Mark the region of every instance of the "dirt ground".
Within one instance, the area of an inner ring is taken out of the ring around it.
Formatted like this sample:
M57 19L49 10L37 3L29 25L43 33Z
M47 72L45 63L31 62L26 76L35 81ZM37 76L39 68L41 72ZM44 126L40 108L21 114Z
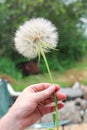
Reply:
M67 126L63 129L65 130L87 130L87 124L78 124L80 125L74 124L76 125ZM62 130L61 128L60 130Z

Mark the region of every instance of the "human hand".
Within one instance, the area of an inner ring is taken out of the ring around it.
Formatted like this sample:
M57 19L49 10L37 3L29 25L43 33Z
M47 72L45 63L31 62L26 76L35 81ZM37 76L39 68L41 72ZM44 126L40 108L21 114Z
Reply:
M21 128L20 130L21 130L31 125L41 118L44 115L48 113L54 112L55 111L55 107L54 103L53 105L50 104L54 102L54 94L56 91L56 95L57 97L59 102L58 103L58 108L61 109L64 105L64 103L59 101L61 100L65 100L66 98L67 97L63 94L59 92L59 86L57 85L52 85L48 83L42 83L38 84L32 85L28 87L23 91L14 104L9 111L8 114L9 115L13 114L13 115L20 124Z

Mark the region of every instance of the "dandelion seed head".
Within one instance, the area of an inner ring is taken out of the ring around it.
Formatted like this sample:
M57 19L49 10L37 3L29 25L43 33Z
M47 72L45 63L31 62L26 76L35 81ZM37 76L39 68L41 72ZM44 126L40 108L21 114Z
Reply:
M19 53L28 58L32 59L38 56L38 53L41 53L40 50L41 52L40 48L44 48L43 49L44 52L48 52L50 49L54 49L57 45L58 41L58 33L56 28L50 21L43 18L34 18L30 20L25 22L22 26L21 25L17 31L16 30L15 36L15 40L14 38L15 44L15 46Z

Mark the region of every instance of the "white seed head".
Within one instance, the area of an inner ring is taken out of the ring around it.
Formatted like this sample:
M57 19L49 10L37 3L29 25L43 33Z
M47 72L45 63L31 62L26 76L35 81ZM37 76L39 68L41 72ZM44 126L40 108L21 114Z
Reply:
M34 18L30 20L25 22L22 26L21 25L17 31L16 32L15 37L14 41L15 39L15 46L19 53L28 58L32 59L38 56L41 52L40 48L44 48L43 49L44 52L48 52L50 49L54 49L57 45L58 41L58 35L56 27L48 20L47 20L43 18Z

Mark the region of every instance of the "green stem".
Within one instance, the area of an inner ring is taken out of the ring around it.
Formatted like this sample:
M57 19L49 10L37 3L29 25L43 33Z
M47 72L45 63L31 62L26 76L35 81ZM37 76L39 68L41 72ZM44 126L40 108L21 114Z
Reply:
M48 73L50 78L51 83L53 84L54 83L53 80L52 76L48 63L44 52L42 48L41 47L41 52L45 63L47 68ZM56 109L56 116L55 123L57 130L59 130L58 123L58 105L57 100L56 93L54 93L54 98Z
M42 50L42 55L45 63L46 65L47 70L50 78L51 83L54 83L53 80L51 72L49 68L49 66L45 55L43 51Z

